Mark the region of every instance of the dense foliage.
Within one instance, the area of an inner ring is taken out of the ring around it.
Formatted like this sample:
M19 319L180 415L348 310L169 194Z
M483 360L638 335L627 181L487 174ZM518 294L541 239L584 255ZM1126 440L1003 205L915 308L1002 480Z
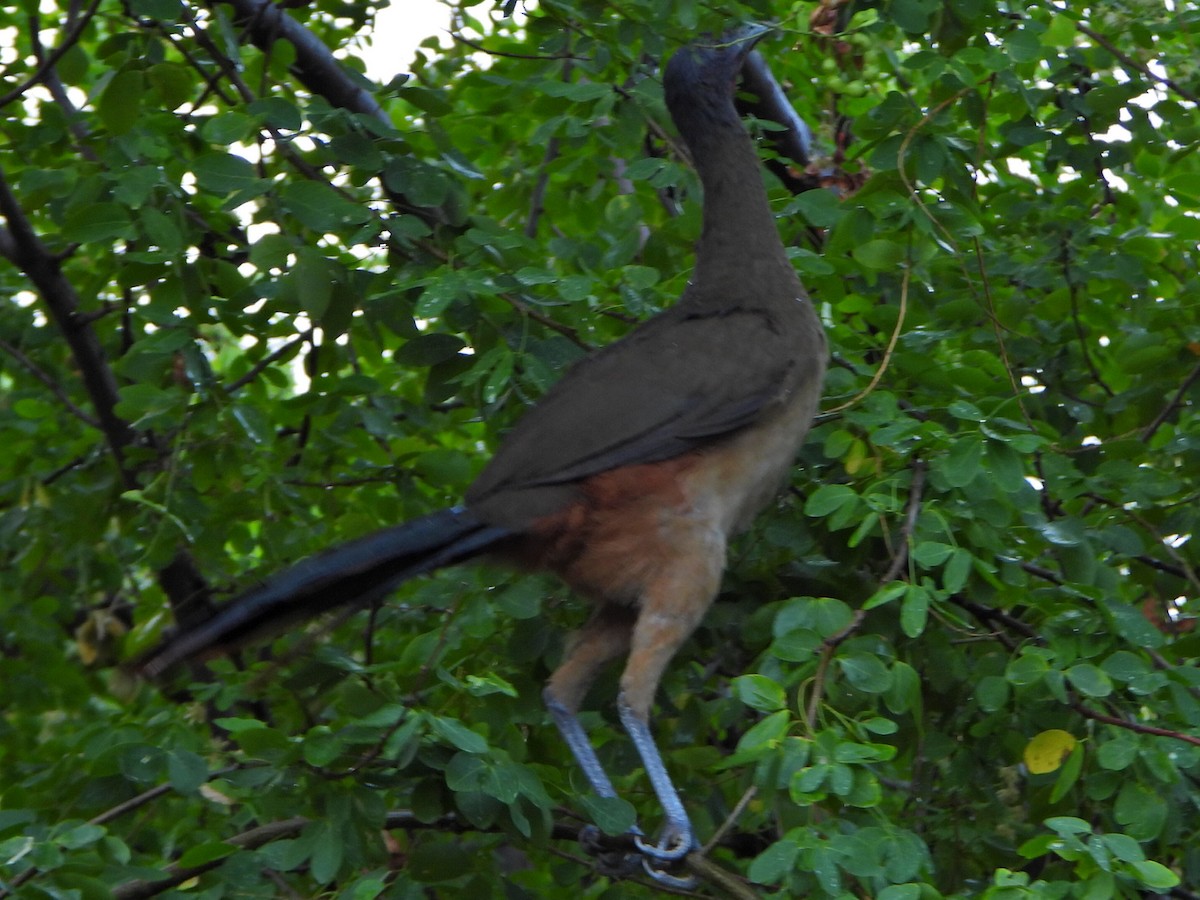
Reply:
M540 686L583 611L556 583L473 567L410 583L380 608L211 663L208 678L141 685L118 664L256 577L337 541L455 502L502 432L567 364L672 301L687 280L701 197L663 109L657 63L694 34L745 18L780 22L763 53L816 133L831 187L797 193L771 178L781 231L827 323L834 354L823 413L782 500L736 545L723 596L665 681L655 728L714 865L699 893L823 897L1126 897L1200 892L1200 588L1193 536L1200 524L1200 119L1200 7L1192 0L1029 5L977 0L803 4L548 0L527 8L453 8L457 40L385 86L359 74L376 7L325 0L309 3L25 0L0 7L0 561L0 896L268 896L648 896L654 889L599 876L573 839L582 818L620 831L628 808L592 799L540 704ZM621 790L653 829L656 804L611 711L612 680L597 689L587 721Z

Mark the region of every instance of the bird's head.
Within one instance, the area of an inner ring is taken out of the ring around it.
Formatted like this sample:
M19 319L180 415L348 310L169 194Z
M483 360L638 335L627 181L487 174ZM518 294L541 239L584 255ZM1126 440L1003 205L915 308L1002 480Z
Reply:
M697 102L722 102L732 98L743 63L759 40L772 29L755 23L730 29L721 37L704 37L682 48L672 56L664 71L664 92L668 108L674 112Z

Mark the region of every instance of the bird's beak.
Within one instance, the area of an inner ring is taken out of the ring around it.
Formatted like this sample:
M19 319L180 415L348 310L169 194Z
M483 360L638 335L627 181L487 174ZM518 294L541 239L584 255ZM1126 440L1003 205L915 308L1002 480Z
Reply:
M728 45L741 44L740 52L746 56L762 38L774 30L772 26L758 23L747 23L727 30L724 36L724 40Z

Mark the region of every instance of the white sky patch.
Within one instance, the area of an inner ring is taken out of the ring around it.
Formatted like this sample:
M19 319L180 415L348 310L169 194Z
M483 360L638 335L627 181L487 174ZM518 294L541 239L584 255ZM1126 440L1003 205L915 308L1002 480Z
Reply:
M409 69L419 44L430 36L438 36L440 45L447 46L452 42L449 34L452 12L450 8L437 0L392 0L391 5L379 11L375 19L375 26L363 52L367 76L378 83L386 84L398 74Z

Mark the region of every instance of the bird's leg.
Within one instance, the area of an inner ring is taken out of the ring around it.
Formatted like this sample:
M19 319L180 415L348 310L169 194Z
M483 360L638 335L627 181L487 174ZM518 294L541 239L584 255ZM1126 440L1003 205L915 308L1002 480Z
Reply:
M545 704L561 734L595 793L602 798L616 797L616 793L609 778L577 717L577 713L589 687L606 665L628 652L635 614L631 608L603 605L598 607L584 627L574 636L560 665L552 675L543 694ZM627 874L628 867L623 857L619 865L608 859L605 866L616 872ZM636 836L642 833L634 826L630 831ZM586 835L581 834L581 842L587 843Z
M648 724L622 700L619 704L619 712L622 723L641 759L648 778L663 810L666 822L657 845L651 844L639 838L635 841L642 853L659 860L670 861L681 859L694 849L696 844L690 820L658 750Z
M604 770L575 712L557 699L548 686L543 693L544 702L564 740L583 772L594 792L600 797L607 798L615 797L616 793L607 774Z
M649 858L667 862L682 859L697 846L691 824L679 794L672 782L651 734L649 725L650 711L661 677L674 654L692 633L710 607L718 588L724 557L724 545L680 560L681 565L659 578L644 592L642 605L633 632L630 654L621 681L621 692L618 703L621 720L639 755L666 818L666 823L657 845L637 839L639 849ZM648 858L646 870L659 881L674 878L653 867Z

